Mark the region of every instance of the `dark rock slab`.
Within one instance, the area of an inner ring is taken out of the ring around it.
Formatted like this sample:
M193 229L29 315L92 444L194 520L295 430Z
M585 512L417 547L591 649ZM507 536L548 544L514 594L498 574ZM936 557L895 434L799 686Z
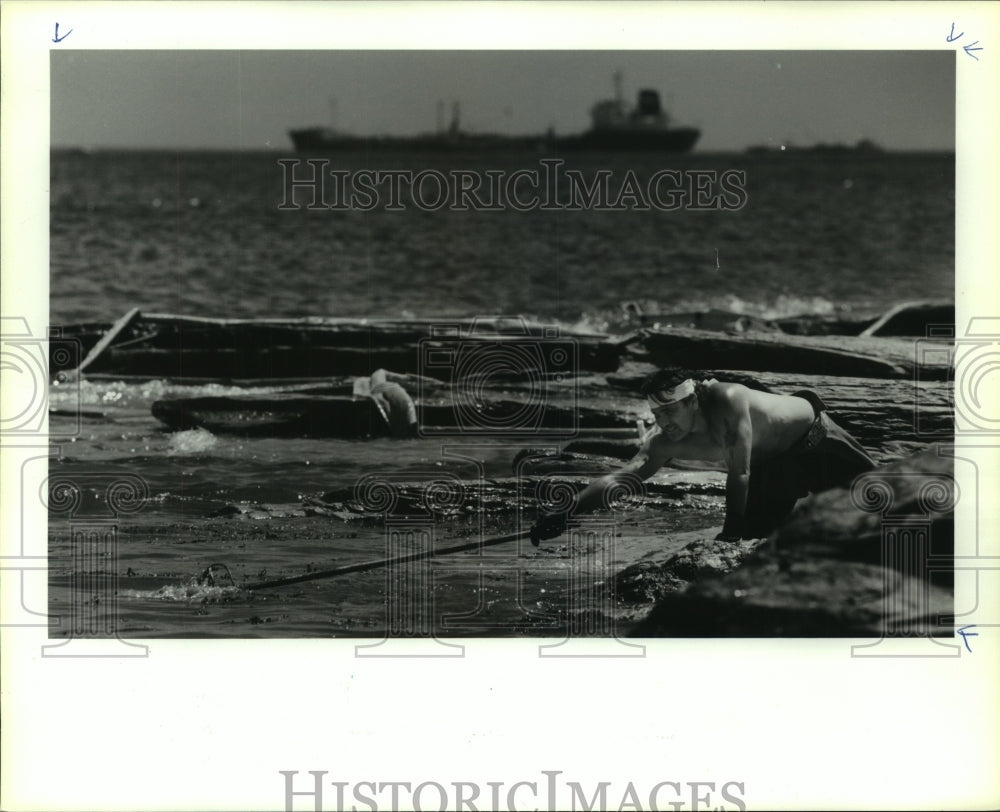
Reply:
M817 559L785 569L774 559L761 558L722 577L697 583L680 593L665 596L648 616L630 631L632 637L875 637L895 635L952 635L953 597L951 591L920 583L916 578L885 570L878 565Z
M857 315L853 316L841 314L831 315L809 314L776 319L774 323L784 332L799 335L841 335L908 336L918 338L930 335L929 329L945 325L955 325L955 306L952 300L923 300L900 303L877 317Z
M912 573L916 564L910 559L915 553L928 558L931 578L937 583L950 583L953 575L954 539L953 505L956 493L952 457L939 447L934 447L915 456L900 460L859 477L851 490L837 489L818 494L803 502L771 538L771 546L776 556L790 566L803 560L827 559L880 564Z
M532 519L539 507L541 498L549 498L549 488L572 494L583 489L591 479L591 466L600 466L601 460L578 459L571 467L576 470L536 475L528 468L519 476L490 478L481 482L473 479L463 480L446 471L437 479L416 481L394 480L386 476L380 476L364 483L364 487L343 487L310 497L309 504L316 506L345 508L361 515L382 516L386 514L455 516L484 512L509 513L526 510L525 517ZM634 508L645 509L676 510L679 503L691 497L722 497L725 483L717 472L673 472L645 483L643 492L629 498Z
M621 461L613 456L602 455L601 450L613 450L618 446L612 441L594 441L592 448L581 453L568 448L577 444L571 443L561 452L545 449L524 449L516 454L512 462L512 470L520 476L547 476L558 473L580 473L585 471L588 475L596 476L614 471L621 467ZM585 450L588 445L585 440L576 442L583 442Z
M680 552L664 556L655 555L626 568L614 577L615 593L623 600L638 603L651 603L670 593L677 592L689 586L691 582L729 572L742 564L765 540L749 540L734 542L715 540L713 536L697 539L686 545Z
M373 401L367 398L356 399L348 395L321 395L297 393L277 393L268 395L209 396L157 400L152 405L152 415L172 429L204 428L214 433L237 434L247 436L368 438L388 435L388 429ZM557 438L573 437L578 431L603 430L635 432L635 415L610 406L602 408L582 406L572 397L553 398L536 406L530 401L501 396L494 400L477 404L439 399L417 403L416 410L421 431L431 434L456 434L464 427L470 433L499 426L511 434L518 428L524 433L539 431Z
M630 604L645 604L654 603L670 593L676 592L688 586L688 582L674 574L660 564L649 561L643 561L628 567L614 579L615 594L618 600Z
M834 336L798 336L761 332L726 334L681 328L645 331L631 346L638 345L645 353L636 359L663 366L677 366L695 369L727 369L880 378L912 378L916 373L915 349L913 341L897 338ZM935 362L921 364L920 371L925 380L947 380L949 365Z
M563 448L564 452L597 456L618 461L619 465L613 467L620 467L621 462L630 460L638 451L640 447L638 440L588 439L580 439L568 442Z
M843 335L856 336L876 321L873 316L832 316L816 314L803 314L803 315L780 318L775 320L776 325L785 333L796 335Z
M886 336L906 336L921 337L928 336L930 330L943 326L953 326L955 322L955 305L953 301L932 300L901 303L888 311L861 332L860 335Z
M737 542L725 541L707 538L688 544L682 551L671 558L664 565L676 576L686 581L697 581L710 576L719 575L732 571L763 543L763 539L746 540Z
M631 303L624 308L629 320L635 326L658 328L669 326L684 327L706 330L743 332L748 330L779 331L780 327L775 321L720 309L711 309L699 311L683 311L673 312L650 308L644 308L636 303Z
M635 636L809 636L953 635L953 459L936 447L919 454L883 467L858 479L851 490L837 489L806 499L778 531L731 572L720 576L701 577L684 590L665 595L649 615L630 632Z
M373 400L365 398L356 400L346 396L274 395L270 396L213 396L156 400L151 407L152 415L173 430L201 428L217 433L239 434L245 436L311 436L357 438L385 436L390 432Z
M616 370L622 350L618 342L601 333L566 330L517 318L434 320L344 319L214 319L143 313L135 317L87 369L88 374L193 380L274 379L312 379L337 375L366 375L380 367L403 373L425 372L435 376L434 363L430 353L444 349L457 358L456 348L490 351L498 347L497 358L508 358L505 349L515 344L527 349L517 357L529 363L535 358L539 369L523 369L521 377L537 376L538 372L566 373L587 370L606 372ZM93 324L65 329L65 334L91 346L94 330ZM438 371L447 379L455 373L455 364L444 363ZM498 374L511 365L497 362L493 371ZM561 355L552 350L557 345L566 351Z
M624 361L615 372L606 376L606 383L614 389L626 390L638 394L644 381L654 372L660 368L656 365L645 361L638 361L631 358ZM763 381L764 374L749 374L741 370L728 369L700 369L699 371L711 377L730 382L740 383L750 388L765 391L770 391L771 387Z

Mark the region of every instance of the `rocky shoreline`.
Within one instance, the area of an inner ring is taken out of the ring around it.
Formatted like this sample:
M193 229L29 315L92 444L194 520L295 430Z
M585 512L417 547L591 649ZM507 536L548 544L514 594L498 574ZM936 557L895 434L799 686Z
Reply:
M803 500L783 527L767 540L719 542L704 532L678 551L687 539L677 535L665 545L663 524L650 517L623 542L632 556L612 578L617 630L635 636L867 636L887 634L950 634L953 596L952 462L937 444L954 439L952 341L938 327L955 316L951 303L911 303L861 323L801 319L781 325L732 314L633 314L630 335L568 334L579 363L530 370L518 366L489 378L477 392L478 417L500 418L542 398L537 433L550 439L545 453L514 456L514 479L489 479L473 509L504 524L525 501L519 478L549 477L566 490L579 489L584 476L611 470L638 450L638 421L649 414L639 384L654 368L670 365L702 370L718 378L788 394L807 388L821 397L835 419L867 448L880 467L868 476L868 491L835 490ZM152 404L152 413L175 428L209 427L212 432L270 437L341 437L354 376L381 367L401 372L421 371L420 350L454 347L455 340L427 339L428 320L215 320L138 314L135 310L94 341L75 374L95 380L164 378L176 382L285 387L282 391L180 399L175 393ZM226 504L209 520L331 517L347 522L375 521L346 492L332 491L290 505ZM461 425L462 383L453 364L434 389L416 394L418 413L433 426ZM485 329L461 340L485 352L534 345L547 337L544 326L521 321L525 334L511 333L508 322L461 324ZM682 473L720 504L719 483L698 483L707 466L694 462ZM648 506L684 495L673 481L664 490L649 482ZM420 486L400 488L401 507L419 502ZM925 339L935 351L921 354Z
M934 446L916 455L883 466L860 479L852 489L835 489L804 499L785 523L768 539L732 543L705 539L692 542L681 551L662 560L643 561L628 568L614 578L619 600L649 610L626 634L636 637L865 637L953 635L954 498L953 460L946 449Z

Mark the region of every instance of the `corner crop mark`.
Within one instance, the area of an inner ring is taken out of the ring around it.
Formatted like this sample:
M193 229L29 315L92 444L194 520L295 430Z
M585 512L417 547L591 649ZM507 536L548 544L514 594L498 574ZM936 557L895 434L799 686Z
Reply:
M980 42L976 40L966 45L962 46L966 54L979 62L979 58L972 51L980 51L984 50L983 47L975 47ZM965 31L955 34L955 23L952 21L950 33L946 38L946 42L951 43L955 42L959 39L964 36Z
M966 631L968 629L976 628L975 624L971 624L957 629L957 633L961 636L968 652L971 653L972 651L968 641L968 637L979 636L978 633Z
M53 43L60 43L70 35L74 31L71 29L61 36L60 37L59 30L59 24L57 21L55 24L55 31L54 36L52 40Z

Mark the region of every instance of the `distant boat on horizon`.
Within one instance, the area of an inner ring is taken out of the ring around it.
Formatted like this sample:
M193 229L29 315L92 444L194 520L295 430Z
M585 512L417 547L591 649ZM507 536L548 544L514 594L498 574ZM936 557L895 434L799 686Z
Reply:
M450 126L437 132L406 136L366 136L340 132L330 127L313 127L289 130L289 134L297 152L322 153L364 150L493 151L506 150L548 152L577 151L605 151L689 152L702 134L699 129L691 127L671 127L669 117L662 107L659 92L646 88L638 90L636 106L628 109L622 99L620 74L615 74L616 98L599 101L591 108L591 127L586 132L560 137L551 130L537 135L509 135L494 133L473 133L462 130L459 121L459 106L455 102Z
M771 145L753 145L744 149L746 154L797 153L816 153L834 155L845 154L880 154L885 151L880 145L870 139L864 138L852 145L840 143L818 143L807 146L800 146L789 143L777 146Z

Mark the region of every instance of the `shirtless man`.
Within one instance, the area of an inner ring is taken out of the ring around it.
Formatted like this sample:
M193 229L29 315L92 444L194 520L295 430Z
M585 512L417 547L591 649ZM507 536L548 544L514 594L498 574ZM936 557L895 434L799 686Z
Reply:
M660 430L644 441L637 455L621 469L591 482L578 496L570 513L583 513L602 505L606 488L617 480L632 477L648 479L672 458L724 462L727 470L725 524L718 538L728 540L766 536L789 514L800 496L834 487L849 485L853 478L875 465L863 448L828 416L821 400L811 391L782 396L712 379L695 381L683 370L662 370L648 379L642 388ZM541 517L531 530L532 543L562 534L568 523L569 513Z

